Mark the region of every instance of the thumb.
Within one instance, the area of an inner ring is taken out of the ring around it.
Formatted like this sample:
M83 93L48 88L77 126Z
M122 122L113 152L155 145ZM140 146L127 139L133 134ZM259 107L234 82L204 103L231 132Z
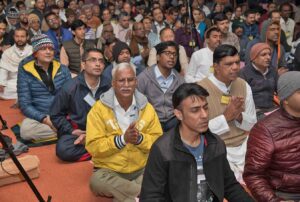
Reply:
M133 121L129 126L128 128L135 128L136 122L137 121Z

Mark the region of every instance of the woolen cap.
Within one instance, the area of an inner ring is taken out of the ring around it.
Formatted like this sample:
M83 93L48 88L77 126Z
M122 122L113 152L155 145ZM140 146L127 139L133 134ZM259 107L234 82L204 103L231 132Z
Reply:
M271 50L270 46L266 43L258 43L253 46L252 47L250 53L250 59L251 61L255 60L255 59L259 54L259 53L265 49L269 49L271 52Z
M293 94L298 90L300 90L300 72L298 71L291 71L286 73L285 73L279 77L278 84L277 89L278 87L278 94L280 101L282 101L286 99Z
M34 53L41 49L45 47L52 47L54 50L54 43L52 41L47 35L43 34L38 34L34 36L33 36L31 40L31 44L33 48L33 51Z
M130 54L131 52L131 51L129 47L125 42L119 41L113 46L113 48L112 53L114 61L116 61L118 64L118 61L117 61L119 54L120 56L121 51L125 49L129 50Z

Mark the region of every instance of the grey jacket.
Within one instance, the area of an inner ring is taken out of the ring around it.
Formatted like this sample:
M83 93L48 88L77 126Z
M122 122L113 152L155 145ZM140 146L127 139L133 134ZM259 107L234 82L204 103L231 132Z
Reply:
M176 72L178 71L174 71L175 75L175 77L171 85L168 90L164 93L161 89L159 84L156 79L156 76L154 70L155 65L146 69L141 73L139 74L138 79L138 90L146 96L155 109L158 115L160 122L165 122L169 120L174 117L172 101L172 96L174 92L180 85L184 83L184 79Z

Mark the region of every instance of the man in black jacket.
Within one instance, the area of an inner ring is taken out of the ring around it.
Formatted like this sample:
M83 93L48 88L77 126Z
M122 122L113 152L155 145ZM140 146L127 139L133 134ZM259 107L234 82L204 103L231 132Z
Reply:
M145 170L140 199L141 202L148 201L176 201L180 202L184 201L188 202L205 201L217 201L222 202L225 197L228 201L245 202L252 202L253 200L243 189L241 185L237 182L226 158L226 148L224 142L216 135L211 133L208 129L208 105L206 98L209 94L205 89L196 84L191 83L189 84L183 84L174 92L172 100L175 114L180 123L174 128L157 140L152 147Z
M50 112L50 117L53 124L58 132L58 141L56 147L56 154L61 160L70 162L87 160L91 157L87 152L84 146L86 132L86 120L88 112L94 104L99 98L101 94L109 89L111 85L110 80L102 75L104 67L104 60L103 55L98 49L92 48L94 49L89 49L82 55L82 63L83 71L76 77L65 84L54 100Z

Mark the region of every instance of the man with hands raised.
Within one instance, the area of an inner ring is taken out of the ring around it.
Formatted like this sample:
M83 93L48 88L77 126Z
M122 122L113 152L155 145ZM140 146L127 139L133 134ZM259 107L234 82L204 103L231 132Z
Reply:
M198 84L204 87L209 92L210 96L207 98L210 110L209 117L209 127L212 132L220 136L225 142L227 150L227 158L231 168L234 172L238 180L242 182L242 175L244 167L246 149L248 136L249 132L257 120L256 117L256 112L251 89L249 85L242 79L238 78L240 67L240 58L237 49L230 45L221 45L215 49L213 56L213 60L214 74L202 80Z
M91 154L94 165L94 171L90 180L90 188L96 196L114 197L114 201L119 201L134 202L140 192L143 173L150 149L155 140L162 135L162 131L158 117L152 105L148 102L146 97L136 90L137 83L136 72L135 68L129 63L120 63L115 66L112 71L112 88L108 91L102 94L100 98L92 108L88 115L87 120L86 147L87 151Z

